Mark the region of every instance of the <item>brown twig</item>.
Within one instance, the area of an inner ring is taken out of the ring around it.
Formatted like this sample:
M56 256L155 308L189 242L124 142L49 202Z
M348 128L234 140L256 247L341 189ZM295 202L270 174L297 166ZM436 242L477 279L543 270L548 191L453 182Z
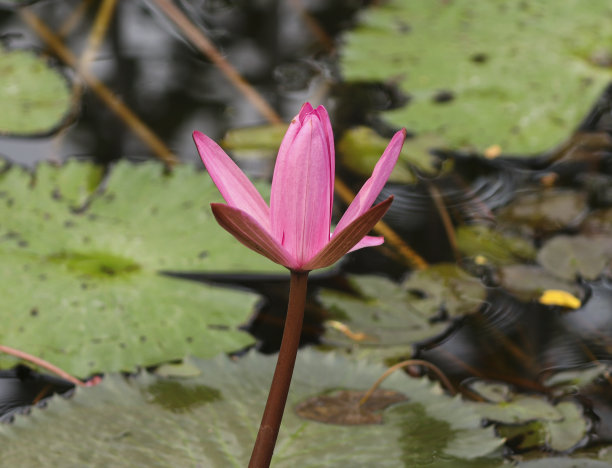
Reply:
M276 112L267 102L238 72L221 54L210 40L190 20L171 0L154 0L157 5L169 19L171 19L189 41L201 52L212 61L231 82L260 113L271 123L282 123L282 120Z
M453 252L456 261L459 262L461 259L461 255L458 248L456 239L455 230L452 221L444 203L443 196L435 185L430 183L428 186L429 191L444 227L450 247Z
M87 84L102 101L125 122L131 130L149 146L156 156L169 166L176 164L179 160L153 131L117 97L96 77L87 70L78 70L78 63L76 57L48 27L28 8L23 8L19 10L22 18L47 44L56 55L65 63L78 71L80 75Z
M275 370L266 405L248 468L265 468L269 467L283 415L301 335L307 288L308 272L292 272L291 275L289 301L283 336Z
M78 71L81 74L83 70L88 69L90 64L93 60L105 36L115 10L117 0L103 0L97 12L95 20L89 34L86 47L79 60Z
M40 358L16 349L4 345L0 345L0 352L8 354L29 362L37 366L48 370L77 386L85 386L86 384L80 380L72 376L58 367Z
M430 369L435 373L443 384L449 391L451 395L455 395L456 391L448 379L437 366L427 361L418 359L411 359L409 360L403 361L387 369L381 376L364 395L359 402L360 407L367 402L367 401L384 380L390 375L396 371L412 365L421 365Z

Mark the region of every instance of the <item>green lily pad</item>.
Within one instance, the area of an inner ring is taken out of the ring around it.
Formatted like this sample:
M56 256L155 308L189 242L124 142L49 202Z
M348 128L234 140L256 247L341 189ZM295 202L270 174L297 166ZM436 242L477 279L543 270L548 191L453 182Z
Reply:
M117 375L108 376L96 387L80 389L69 399L54 397L45 409L34 409L30 416L17 416L14 424L0 426L0 456L6 466L112 466L117 468L139 466L169 466L246 467L256 434L276 358L252 353L235 363L223 356L209 361L189 360L201 373L198 378L172 379L143 374L127 382ZM496 467L502 464L501 458L480 458L496 450L502 442L490 429L480 427L480 418L458 400L441 394L439 387L426 379L411 379L400 373L390 376L382 387L405 394L411 401L388 407L383 413L383 424L349 426L321 423L301 418L291 409L314 395L327 394L338 389L365 390L384 370L383 366L358 363L336 355L305 350L298 355L291 391L272 463L272 467L412 467L425 463L440 467Z
M414 343L438 336L446 331L451 324L448 319L476 311L480 306L485 296L484 287L475 279L462 272L453 265L436 265L427 270L415 273L401 285L384 278L372 276L352 276L349 281L362 297L325 289L320 292L319 298L330 314L330 320L326 323L325 342L348 346L358 346L362 348L386 348L386 352L377 355L388 359L394 355L410 355L409 346Z
M502 265L516 262L522 260L530 260L534 259L536 255L536 251L531 242L517 236L506 235L495 230L482 225L464 225L458 227L456 231L456 239L457 245L462 254L469 257L479 257L490 263L497 265Z
M71 112L73 106L71 86L66 77L55 67L51 66L47 60L30 50L6 50L0 46L0 75L2 79L0 86L0 101L3 107L3 111L0 115L0 135L26 136L47 134L64 125Z
M599 363L601 364L591 364L585 367L560 371L553 374L544 381L544 384L548 387L553 387L557 393L562 392L575 392L577 388L581 388L591 384L598 378L610 370L608 365Z
M415 292L422 296L420 308L429 308L432 312L436 310L443 315L450 318L459 317L478 311L486 297L486 289L481 282L453 264L446 264L442 263L431 266L427 269L413 272L402 284L403 288L409 291Z
M365 177L369 177L380 157L389 143L389 139L379 136L373 129L366 127L356 127L345 132L338 143L338 152L343 166ZM427 139L425 136L416 139L410 138L406 139L400 154L400 158L389 179L391 182L402 183L412 183L416 181L415 171L432 175L438 172L436 160L429 150L433 148L440 148L444 146L442 139L434 135L430 135Z
M477 381L470 385L471 390L486 398L490 402L473 402L468 404L485 419L501 423L514 424L522 423L534 420L559 421L563 420L563 414L543 396L515 394L508 386L501 383Z
M499 221L509 226L519 225L529 233L533 231L547 233L567 228L576 227L588 210L586 193L569 190L545 190L518 195L510 204L499 211L498 216Z
M178 167L170 175L157 163L140 164L118 163L100 191L94 191L101 176L99 168L86 163L71 162L62 167L41 165L34 176L15 166L0 176L0 272L5 322L0 332L0 343L37 355L80 377L99 371L129 370L139 365L148 365L179 358L188 353L205 357L236 350L253 343L252 337L236 328L250 315L257 297L253 294L214 287L161 275L160 271L270 272L282 269L241 246L214 221L208 203L222 201L208 174L187 166Z
M505 289L524 301L537 301L546 290L556 290L565 291L580 299L584 298L585 293L583 288L579 284L565 280L553 275L554 274L537 265L509 265L501 267L498 271L499 282Z
M516 447L523 450L540 447L556 452L567 452L581 445L584 441L591 426L590 421L586 420L581 406L572 401L563 401L554 406L561 416L561 420L536 420L523 425L514 426L502 425L497 428L498 433L509 440L511 444L514 438L520 441Z
M578 276L590 280L595 279L601 274L608 269L612 258L612 239L607 236L556 236L545 244L540 250L537 257L540 264L551 273L557 277L573 281Z
M411 2L392 0L371 7L362 14L359 26L344 35L340 63L343 76L350 82L379 81L396 84L409 98L407 106L383 112L383 118L396 127L405 126L418 135L433 134L442 136L450 147L481 151L498 144L504 154L538 153L557 145L578 125L612 77L612 72L603 57L612 55L612 31L607 25L612 8L607 0L595 0L586 4L578 0L560 2L553 0L527 3L505 0L492 2L471 0Z

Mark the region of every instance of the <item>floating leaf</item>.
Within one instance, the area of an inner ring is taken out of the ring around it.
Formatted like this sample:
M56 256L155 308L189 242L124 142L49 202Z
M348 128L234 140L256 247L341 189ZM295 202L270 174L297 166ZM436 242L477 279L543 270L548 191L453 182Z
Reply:
M510 426L502 425L497 428L498 433L508 439L510 444L522 450L538 447L542 447L557 452L565 452L584 444L591 423L585 419L582 408L576 403L572 401L563 401L554 406L561 416L561 420L537 420L521 426ZM514 445L512 439L516 439L518 443Z
M160 275L159 271L279 271L277 267L246 248L236 247L234 240L217 225L210 212L209 202L221 200L208 175L186 166L176 168L172 174L165 174L162 166L155 163L137 165L122 163L116 164L101 193L93 191L100 176L99 169L89 164L72 162L62 167L41 165L34 177L16 166L0 175L0 272L4 312L4 325L0 331L0 342L44 358L80 377L97 371L129 370L138 365L148 365L179 358L189 353L205 357L236 350L252 343L252 337L236 328L252 311L257 296L241 291L233 291Z
M544 291L540 297L539 300L540 303L546 305L557 306L572 309L577 309L581 307L581 301L576 297L568 292L563 290L550 289Z
M531 242L517 236L506 235L482 225L465 225L458 227L456 233L456 239L457 245L462 254L471 257L481 256L487 263L491 263L495 265L502 265L512 263L521 260L531 260L535 258L536 252Z
M597 57L611 55L612 31L606 26L611 9L608 0L595 0L586 5L579 0L563 1L548 0L528 4L507 0L493 2L464 0L448 2L436 1L414 2L392 0L369 8L361 17L360 25L345 35L340 64L343 75L347 81L380 81L396 84L409 98L405 107L384 112L383 117L395 127L405 126L419 136L432 133L441 136L452 148L469 148L482 152L497 144L505 154L542 152L558 144L578 125L612 77L609 67Z
M486 420L503 423L512 424L522 423L535 420L560 421L563 419L563 414L544 397L535 395L518 395L508 390L505 398L500 401L467 403ZM493 383L489 383L483 384L481 381L481 385L478 389L478 393L489 396L494 392L499 391L499 384ZM483 389L482 386L494 386L490 389ZM472 391L477 387L471 386Z
M72 94L68 80L56 67L51 66L47 60L30 50L6 50L0 46L0 75L2 79L0 86L0 99L3 111L0 115L0 134L21 136L47 134L63 125L72 108Z
M504 288L523 301L538 300L546 290L563 290L578 298L583 298L585 294L582 287L576 283L564 280L555 276L550 272L537 265L509 265L500 268L498 272L499 281Z
M547 387L564 388L570 388L572 392L577 388L581 388L594 382L599 377L608 371L608 366L604 364L589 364L588 366L576 369L566 370L555 373L546 379L544 383Z
M519 195L506 207L501 210L498 215L500 221L510 226L521 225L526 231L552 232L567 228L576 226L580 221L587 210L586 195L579 192L564 190L547 190L534 193L528 193Z
M34 409L30 416L17 417L15 424L0 426L0 456L6 466L112 466L117 468L139 466L174 466L239 467L246 466L255 436L276 358L252 354L235 363L224 357L209 361L189 360L202 371L199 377L191 379L167 379L144 374L128 382L116 375L106 377L99 386L78 390L71 399L53 398L45 410ZM401 374L393 374L383 383L384 388L406 394L410 401L392 406L383 412L383 423L356 427L325 424L302 419L290 408L314 395L326 394L335 389L366 389L384 370L383 366L357 363L336 355L304 350L299 353L288 403L272 463L276 468L314 466L337 467L412 467L426 463L438 467L498 467L503 462L498 458L479 458L497 449L503 440L495 438L490 428L480 428L480 419L458 399L444 396L437 385L425 379L413 379Z
M382 347L397 347L428 339L443 333L451 324L444 319L475 311L484 297L484 290L477 280L461 275L455 267L447 268L436 266L429 271L416 273L402 286L380 277L368 276L351 278L351 284L361 293L362 297L324 289L320 294L320 299L329 310L333 320L326 324L326 340L330 342ZM418 290L419 294L413 294L410 290Z
M612 239L608 236L576 236L572 237L563 235L555 237L546 243L540 250L537 257L540 264L551 273L558 277L570 280L576 279L578 276L584 279L591 280L595 279L606 270L612 259Z
M486 289L477 279L471 276L453 264L442 264L433 265L428 269L414 272L403 282L402 287L407 290L420 293L423 297L420 303L422 308L429 307L431 311L436 310L444 316L453 317L458 317L475 312L480 308L486 296Z

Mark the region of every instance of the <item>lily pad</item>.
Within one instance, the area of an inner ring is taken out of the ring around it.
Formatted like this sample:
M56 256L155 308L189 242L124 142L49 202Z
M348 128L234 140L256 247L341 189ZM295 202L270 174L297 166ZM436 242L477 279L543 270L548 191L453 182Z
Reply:
M502 425L497 428L498 433L508 439L510 444L513 445L512 440L514 438L519 441L516 447L522 450L539 447L556 452L566 452L581 446L586 442L591 423L585 417L581 406L572 401L563 401L554 406L561 416L561 420L537 420L521 426L510 426Z
M6 50L0 46L0 75L2 79L0 86L0 101L3 107L3 111L0 115L0 135L28 136L49 134L63 125L71 113L73 107L71 86L66 77L60 72L58 68L50 65L48 60L30 50Z
M588 209L587 205L586 194L570 190L547 190L536 192L520 194L507 206L500 210L498 217L500 222L510 226L520 225L526 232L547 233L577 226Z
M430 271L414 273L412 277L403 284L399 285L387 279L375 276L351 277L350 281L361 297L329 290L320 291L320 300L329 311L331 320L326 323L325 340L330 343L366 347L386 347L393 353L404 351L411 344L437 336L445 332L451 323L446 319L471 312L477 309L484 297L484 290L478 281L466 275L462 276L454 266L433 266Z
M501 267L498 272L498 277L501 285L508 291L523 301L534 301L539 300L544 292L548 290L559 290L564 291L580 299L584 298L585 294L583 287L577 283L566 280L553 275L553 273L537 265L529 265L520 264L516 265L509 265Z
M612 239L607 236L556 236L545 244L540 250L537 257L540 264L552 274L563 279L571 280L579 277L589 280L595 279L607 270L612 260Z
M612 77L611 69L598 57L611 55L612 31L607 25L612 8L607 0L595 0L586 4L578 0L560 2L553 0L527 3L505 0L492 2L471 0L412 2L392 0L369 8L361 17L360 25L344 36L340 66L345 79L351 82L381 81L396 84L409 98L406 106L384 112L383 117L394 126L405 126L419 136L432 133L442 136L451 148L483 151L496 145L503 154L522 154L542 152L560 143L578 125Z
M486 296L486 289L481 282L453 264L440 263L425 270L415 271L402 283L402 287L409 291L415 292L422 296L420 303L422 308L428 308L432 311L436 310L444 317L459 317L479 311Z
M531 242L517 236L506 235L483 225L465 225L457 227L456 236L457 245L461 253L469 257L479 257L489 263L496 265L502 265L516 262L522 260L530 260L534 259L536 255L536 251Z
M236 350L252 343L252 337L236 328L250 315L257 297L253 294L214 287L160 275L160 271L207 272L279 271L276 265L240 246L212 218L209 202L221 201L217 191L207 174L188 166L177 167L170 175L157 163L140 164L120 163L113 170L100 191L94 191L100 178L100 169L86 163L71 162L62 167L41 165L34 176L16 166L0 175L0 271L5 322L0 333L0 343L37 355L79 376L101 371L129 370L139 365L148 365L179 358L188 353L205 357Z
M14 424L0 426L0 455L7 466L111 466L119 468L137 466L176 466L245 467L254 441L276 357L252 354L234 363L224 356L208 361L189 360L202 371L200 377L187 379L169 379L144 374L127 382L118 375L107 376L99 386L78 390L72 398L53 397L46 409L33 409L31 416L17 416ZM494 436L491 429L480 427L480 418L458 400L441 394L439 387L426 379L413 379L401 374L393 374L382 385L387 389L404 393L411 400L383 410L383 424L355 426L325 424L300 418L291 408L310 397L337 389L365 390L384 370L384 366L359 363L334 355L305 350L298 355L293 382L272 464L276 468L301 466L350 467L410 467L424 464L441 467L496 467L502 464L501 458L482 458L498 448L503 441ZM75 433L79 442L74 444Z
M563 419L563 414L543 396L515 394L507 385L505 391L500 393L500 391L505 385L501 383L478 381L478 385L475 381L470 385L470 389L475 392L486 398L490 402L474 402L468 404L472 405L474 410L487 420L509 424L517 424L535 420L560 421ZM503 399L499 398L499 394L505 395Z

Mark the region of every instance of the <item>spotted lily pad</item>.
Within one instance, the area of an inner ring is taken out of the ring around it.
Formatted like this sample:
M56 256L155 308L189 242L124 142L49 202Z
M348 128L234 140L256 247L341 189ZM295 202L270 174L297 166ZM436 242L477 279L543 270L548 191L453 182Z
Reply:
M607 0L595 0L586 4L580 0L525 2L501 0L495 2L463 0L449 2L437 1L411 2L392 0L371 7L361 16L359 25L344 36L340 63L343 76L350 82L379 81L395 84L408 97L406 106L384 112L383 117L395 127L405 126L419 136L432 133L442 136L450 147L482 151L497 145L502 153L521 154L540 152L557 145L578 125L612 77L608 59L611 55L612 31L607 25L612 8Z
M57 68L50 65L48 60L30 50L6 50L0 46L0 97L3 111L0 115L0 134L7 135L25 136L47 134L60 127L71 113L72 105L72 94L68 80Z
M208 203L221 199L207 174L187 166L179 167L168 175L160 164L117 164L99 192L100 169L86 163L71 162L62 167L40 165L34 176L16 166L0 175L0 271L4 320L0 335L0 343L39 356L81 377L97 371L129 370L138 365L148 365L179 358L188 353L204 357L239 349L251 343L253 338L236 328L249 316L257 297L245 292L219 288L162 275L162 271L206 271L235 272L280 271L272 263L236 243L213 219Z
M46 409L34 409L31 415L17 417L14 424L0 426L0 456L6 466L112 466L117 468L139 466L168 466L245 467L254 441L276 357L252 354L236 362L222 356L210 361L189 360L201 373L198 378L180 379L162 378L144 374L127 382L118 375L107 376L102 384L92 388L80 389L69 399L54 397ZM307 398L336 389L366 389L384 370L384 366L359 363L334 355L305 350L299 353L291 390L272 464L275 468L316 466L335 467L411 467L423 464L440 467L498 467L503 461L499 458L481 458L498 448L502 442L491 430L480 426L480 418L457 399L441 394L439 387L426 379L415 379L396 373L383 383L383 387L407 395L410 401L392 406L383 411L383 423L360 426L349 426L326 424L300 418L292 409Z

